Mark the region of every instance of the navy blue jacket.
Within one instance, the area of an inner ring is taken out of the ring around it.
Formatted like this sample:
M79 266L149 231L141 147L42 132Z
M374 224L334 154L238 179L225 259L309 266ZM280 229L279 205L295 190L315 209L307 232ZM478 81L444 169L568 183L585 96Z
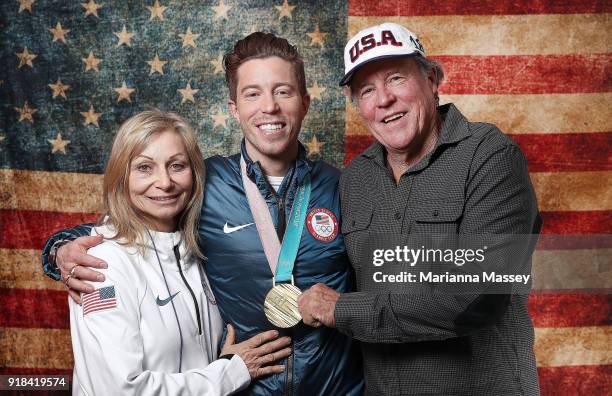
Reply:
M243 341L263 331L274 329L265 316L263 310L265 294L272 288L273 277L254 224L231 233L224 233L225 223L232 227L253 223L240 172L240 153L229 157L214 156L206 161L207 173L204 203L198 228L203 242L203 250L208 259L205 264L208 277L224 321L235 325L237 342ZM357 395L363 392L363 377L360 351L357 343L334 329L323 327L317 329L301 324L285 333L293 338L293 355L283 362L287 367L286 372L254 380L244 393L252 395ZM242 150L247 166L247 174L256 184L268 204L273 222L278 227L279 204L276 197L284 197L282 204L287 221L297 189L308 173L311 179L311 194L307 213L316 208L329 209L340 221L340 206L338 190L339 170L321 161L307 161L304 148L300 145L298 158L282 183L276 195L271 191L259 164L251 162L242 143ZM293 272L296 286L305 290L317 283L323 283L342 293L353 290L353 276L341 233L337 230L337 236L331 241L323 242L315 238L308 229L304 226ZM47 244L45 253L54 241L61 238L89 235L89 230L82 227L83 234L66 230L56 234ZM43 255L43 266L48 274L53 268Z
M224 320L235 325L238 341L242 341L260 332L274 328L264 315L263 308L266 293L272 288L273 276L262 247L255 225L225 235L223 225L236 226L254 223L243 185L240 170L240 154L229 157L213 157L207 160L207 179L203 211L200 223L200 233L203 237L207 274ZM249 394L265 395L274 394L292 394L287 387L288 376L294 395L324 394L329 395L360 394L362 389L362 372L360 351L356 343L336 330L323 327L316 330L301 323L289 334L293 339L293 373L286 372L255 381L248 389ZM284 197L285 217L288 221L297 188L309 173L311 180L311 194L307 213L316 208L328 208L339 220L340 210L338 187L340 171L321 161L306 160L305 151L301 146L293 169L283 181L276 195L269 188L259 164L250 161L243 144L242 151L247 167L247 175L257 186L268 204L273 222L277 227L279 206L276 197ZM320 242L304 226L293 273L296 286L305 290L317 283L324 283L342 293L352 290L352 274L341 232L330 242ZM292 362L283 362L289 367Z

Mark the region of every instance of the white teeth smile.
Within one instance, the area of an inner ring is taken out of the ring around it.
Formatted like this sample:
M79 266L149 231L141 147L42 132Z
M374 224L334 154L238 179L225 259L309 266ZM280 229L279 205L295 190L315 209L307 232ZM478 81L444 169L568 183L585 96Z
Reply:
M150 199L157 201L168 201L172 200L176 198L176 196L171 196L167 197L150 197Z
M266 131L272 131L277 130L282 128L283 126L283 125L279 123L277 124L265 124L259 125L259 129Z
M386 123L393 121L404 116L407 113L402 113L404 112L400 113L399 113L387 118L383 119L383 122Z

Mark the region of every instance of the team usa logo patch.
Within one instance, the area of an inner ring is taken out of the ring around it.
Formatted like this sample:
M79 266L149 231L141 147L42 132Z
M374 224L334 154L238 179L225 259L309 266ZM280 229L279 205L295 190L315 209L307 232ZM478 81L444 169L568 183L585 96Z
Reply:
M338 223L334 214L329 210L325 208L315 208L308 213L306 220L307 227L311 235L316 239L322 242L329 242L335 239L338 233Z

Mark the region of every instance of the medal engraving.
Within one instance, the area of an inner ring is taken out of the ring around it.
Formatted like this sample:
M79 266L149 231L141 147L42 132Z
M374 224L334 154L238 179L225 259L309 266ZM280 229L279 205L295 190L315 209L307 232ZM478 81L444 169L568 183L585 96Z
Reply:
M264 309L265 314L269 321L274 325L281 328L287 328L292 327L299 323L302 319L298 309L298 305L297 300L301 292L297 287L291 284L277 284L269 291L265 298Z

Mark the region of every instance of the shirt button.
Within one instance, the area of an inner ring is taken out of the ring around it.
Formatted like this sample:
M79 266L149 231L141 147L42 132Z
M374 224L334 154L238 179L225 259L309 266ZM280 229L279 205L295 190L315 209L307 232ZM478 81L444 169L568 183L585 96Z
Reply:
M439 211L438 210L434 210L433 215L435 217L437 217L439 215Z
M402 218L402 214L400 212L396 212L394 216L396 220L400 220Z
M356 224L356 222L354 219L351 224L352 224L353 228Z

